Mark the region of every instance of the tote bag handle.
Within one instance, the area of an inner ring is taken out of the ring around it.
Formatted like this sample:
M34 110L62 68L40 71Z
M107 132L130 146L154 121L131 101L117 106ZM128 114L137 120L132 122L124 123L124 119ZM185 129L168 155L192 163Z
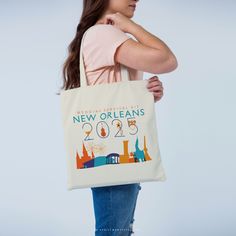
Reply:
M84 39L84 37L86 33L89 30L87 29L84 33L82 37L80 49L80 79L81 87L89 86L87 84L87 80L85 72L84 62L82 52L82 46ZM121 68L121 78L122 82L126 82L129 81L129 73L127 68L122 64L120 64Z

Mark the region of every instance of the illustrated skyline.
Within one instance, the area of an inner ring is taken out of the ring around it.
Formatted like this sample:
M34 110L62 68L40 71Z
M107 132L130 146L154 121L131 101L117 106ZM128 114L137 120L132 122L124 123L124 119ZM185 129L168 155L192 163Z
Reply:
M152 160L148 152L146 141L146 137L144 135L144 146L142 151L139 147L139 142L138 137L136 138L135 147L135 151L129 153L129 149L128 144L129 140L123 140L123 154L115 153L109 153L108 155L104 156L105 155L95 157L93 150L91 154L92 155L88 155L88 152L83 142L82 146L83 144L82 151L83 155L81 157L78 153L78 151L76 151L76 168L79 169L98 167L99 166L111 164L119 164L134 163L148 161Z

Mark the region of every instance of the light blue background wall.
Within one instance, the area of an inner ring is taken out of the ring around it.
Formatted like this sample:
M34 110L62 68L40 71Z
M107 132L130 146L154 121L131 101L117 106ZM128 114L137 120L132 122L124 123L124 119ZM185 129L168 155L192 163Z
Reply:
M166 42L176 55L179 63L177 70L159 76L164 86L164 98L156 104L159 139L163 163L168 179L163 183L143 183L136 210L134 227L137 236L236 236L235 215L236 210L235 201L236 196L235 185L236 147L235 122L236 118L235 105L236 73L235 69L236 37L236 1L170 1L140 0L133 20ZM94 220L91 189L75 190L71 192L66 190L66 160L60 116L59 97L55 95L61 83L61 66L65 59L68 45L74 36L75 30L81 14L81 1L0 1L0 73L1 83L0 104L1 110L0 189L0 236L54 236L93 235L94 227ZM145 73L145 80L153 75Z

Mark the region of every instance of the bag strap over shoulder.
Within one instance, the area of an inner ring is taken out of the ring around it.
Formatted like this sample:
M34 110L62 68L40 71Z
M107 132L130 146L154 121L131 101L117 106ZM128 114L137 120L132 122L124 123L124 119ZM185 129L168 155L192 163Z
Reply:
M88 29L84 32L84 33L81 40L80 51L80 79L81 87L83 87L87 86L87 80L86 76L84 63L82 51L82 47L84 39L85 34L87 33ZM127 67L122 64L120 64L121 72L121 78L122 82L126 82L129 81L129 72L127 68Z

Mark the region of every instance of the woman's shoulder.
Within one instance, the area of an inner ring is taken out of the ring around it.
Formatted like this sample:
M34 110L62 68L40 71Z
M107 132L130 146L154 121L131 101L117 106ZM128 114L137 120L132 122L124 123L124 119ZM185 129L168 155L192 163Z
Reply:
M85 33L84 37L84 41L82 47L85 63L88 66L94 69L106 66L112 66L116 64L114 57L117 48L125 41L130 38L126 33L112 25L104 24L95 25L90 27Z
M90 32L105 31L117 31L125 33L120 29L118 28L113 25L109 24L96 24L91 26L87 29L87 33L88 32L92 33Z
M85 37L86 41L89 40L97 40L101 39L105 40L108 38L116 38L123 37L130 38L127 34L120 29L110 24L97 24L88 28L85 33Z

